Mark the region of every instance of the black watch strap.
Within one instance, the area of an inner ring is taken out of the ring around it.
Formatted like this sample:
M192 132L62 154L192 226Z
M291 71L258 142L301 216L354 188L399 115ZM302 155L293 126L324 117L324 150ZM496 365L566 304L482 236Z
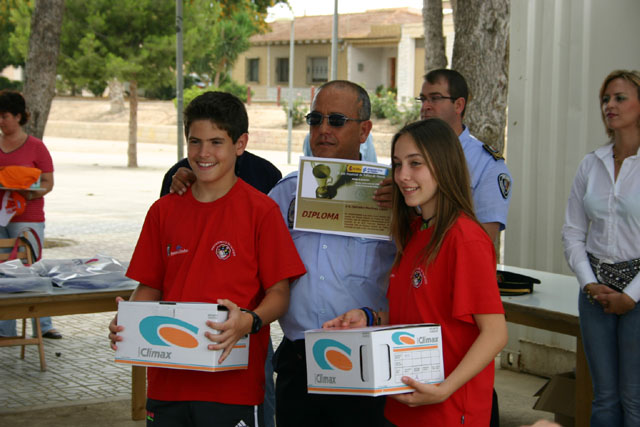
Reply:
M246 313L248 313L253 317L253 321L252 326L250 333L253 334L258 333L262 326L262 319L254 312L250 310L241 308L240 310Z

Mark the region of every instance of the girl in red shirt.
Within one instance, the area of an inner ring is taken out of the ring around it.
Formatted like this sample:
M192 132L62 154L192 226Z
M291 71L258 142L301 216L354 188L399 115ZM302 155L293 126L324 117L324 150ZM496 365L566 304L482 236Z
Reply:
M391 273L388 293L389 311L377 313L369 308L352 310L326 323L324 327L358 327L375 324L439 323L442 327L445 380L437 385L421 383L409 377L403 377L401 381L415 389L412 393L388 396L385 411L387 425L474 426L488 426L490 420L494 371L493 360L507 342L507 328L496 279L496 260L492 241L474 217L469 176L464 155L457 136L445 122L439 119L427 119L407 126L395 135L392 144L393 178L393 211L392 234L398 250Z

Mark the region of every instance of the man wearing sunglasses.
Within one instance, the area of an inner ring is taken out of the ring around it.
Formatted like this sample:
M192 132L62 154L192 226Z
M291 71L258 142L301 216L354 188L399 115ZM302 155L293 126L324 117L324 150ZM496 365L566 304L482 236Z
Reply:
M280 320L285 336L274 357L274 368L278 374L276 382L276 418L278 427L301 426L350 426L355 425L378 426L383 422L384 398L308 394L305 360L304 330L321 328L323 323L354 307L370 307L376 310L387 306L386 300L387 274L395 256L395 247L391 242L293 230L297 171L279 181L269 195L276 201L289 228L299 254L308 272L292 283L289 310ZM312 154L317 157L357 160L361 158L360 145L365 142L371 129L369 96L362 87L347 81L333 81L322 85L317 92L306 120L310 127L310 143Z
M505 229L510 198L511 182L511 176L502 156L488 144L484 144L469 133L469 129L463 125L463 119L469 96L468 86L463 76L458 71L447 69L438 69L427 72L420 94L416 100L422 103L421 112L421 119L434 118L440 118L448 123L459 137L467 162L471 179L472 194L476 216L493 241L496 241L500 231Z

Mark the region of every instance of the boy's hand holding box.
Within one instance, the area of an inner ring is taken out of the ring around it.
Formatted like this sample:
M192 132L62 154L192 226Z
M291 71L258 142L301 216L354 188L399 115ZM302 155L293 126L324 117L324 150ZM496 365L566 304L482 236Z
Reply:
M412 388L404 384L400 379L404 376L408 376L420 382L432 384L444 381L444 369L442 355L442 342L440 325L431 324L409 325L383 326L349 329L318 329L305 331L305 340L308 392L320 394L336 394L376 396L412 392Z
M213 343L203 333L208 332L217 332L206 325L206 321L224 322L229 314L226 307L217 304L195 303L183 303L143 301L139 302L120 302L118 306L118 324L126 328L118 334L124 339L118 342L115 358L115 362L135 365L207 371L220 371L242 369L247 369L248 361L249 337L243 337L235 344L232 351L222 364L217 363L223 350L212 351L206 347Z

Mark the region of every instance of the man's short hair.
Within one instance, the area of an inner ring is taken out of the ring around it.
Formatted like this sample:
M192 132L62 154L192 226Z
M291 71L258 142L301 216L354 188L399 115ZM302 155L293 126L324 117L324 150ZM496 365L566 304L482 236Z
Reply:
M435 84L441 80L447 81L449 89L449 96L455 99L462 98L465 100L465 107L461 114L463 118L465 113L467 104L470 98L469 89L465 78L457 71L449 69L437 69L429 72L424 76L425 81L431 84Z
M346 88L352 90L357 96L359 106L358 115L358 119L363 120L369 120L371 113L371 105L369 96L366 90L358 84L345 80L334 80L323 84L318 90L315 95L312 106L315 106L315 100L321 91L325 88L332 86L336 86L341 89Z
M185 137L189 138L189 130L192 123L198 120L208 120L215 124L219 129L224 130L228 133L232 141L235 143L241 135L248 132L248 116L243 102L234 95L224 92L214 92L210 91L202 94L193 99L185 109L184 114Z

